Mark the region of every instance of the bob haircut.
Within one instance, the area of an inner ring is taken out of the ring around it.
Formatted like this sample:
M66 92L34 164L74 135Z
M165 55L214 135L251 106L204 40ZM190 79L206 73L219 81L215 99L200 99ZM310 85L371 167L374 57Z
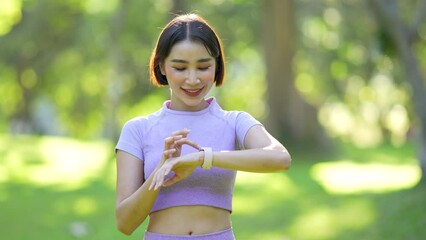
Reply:
M196 14L184 14L176 17L166 25L160 34L155 47L151 55L150 62L150 79L153 84L159 86L168 85L168 81L165 75L162 74L160 68L160 64L163 63L170 53L172 47L177 43L186 40L194 41L202 43L206 48L210 55L214 58L216 62L215 77L214 81L216 86L220 86L223 84L225 75L224 56L222 48L222 45L218 36L210 25L201 17Z

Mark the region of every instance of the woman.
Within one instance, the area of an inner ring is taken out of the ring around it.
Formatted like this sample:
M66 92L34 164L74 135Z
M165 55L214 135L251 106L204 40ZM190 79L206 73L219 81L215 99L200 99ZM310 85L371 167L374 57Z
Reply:
M213 85L219 86L223 84L225 72L224 65L224 57L220 41L215 32L203 18L194 14L187 14L175 18L167 24L160 34L150 62L151 81L158 86L168 85L170 89L170 100L166 101L161 109L147 116L134 118L125 124L116 147L117 167L117 186L116 213L118 229L125 234L131 234L149 215L149 222L144 239L234 239L231 223L232 199L236 171L263 172L274 172L289 169L292 160L286 148L269 134L259 122L247 113L239 111L225 111L219 106L214 98L205 98Z

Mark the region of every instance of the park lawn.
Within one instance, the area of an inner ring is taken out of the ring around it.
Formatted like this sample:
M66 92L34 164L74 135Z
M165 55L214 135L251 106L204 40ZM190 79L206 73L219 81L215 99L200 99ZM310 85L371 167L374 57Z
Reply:
M419 239L426 234L426 189L412 188L418 182L419 172L416 164L414 147L410 144L397 148L386 145L373 149L358 149L349 145L337 144L337 151L328 154L289 147L293 157L293 165L288 172L266 174L238 173L234 199L233 226L237 239L415 239ZM120 234L115 228L114 207L115 172L113 144L106 141L82 141L66 138L0 135L0 239L142 239L145 224L129 237Z

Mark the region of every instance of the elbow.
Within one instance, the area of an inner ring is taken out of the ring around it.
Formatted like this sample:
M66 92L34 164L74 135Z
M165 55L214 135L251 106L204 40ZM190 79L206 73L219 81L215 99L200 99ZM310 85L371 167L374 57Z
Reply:
M128 236L130 236L132 234L134 230L132 229L131 229L124 224L117 220L117 229L122 233Z
M118 211L116 213L116 226L119 231L124 234L128 236L129 236L134 232L135 228L133 228L125 221L120 217Z
M292 159L291 158L290 154L286 151L285 151L280 155L279 162L279 169L280 171L284 171L288 170L291 166Z
M124 234L128 236L130 236L140 225L146 218L146 214L145 217L140 219L141 213L143 217L143 213L134 212L134 211L128 209L124 206L118 204L116 208L116 226L119 231Z

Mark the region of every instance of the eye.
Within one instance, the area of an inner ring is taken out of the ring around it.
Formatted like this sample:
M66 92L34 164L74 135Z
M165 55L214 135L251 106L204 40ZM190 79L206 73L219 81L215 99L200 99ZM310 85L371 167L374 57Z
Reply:
M172 67L177 71L183 71L186 69L183 67Z
M209 69L211 67L209 66L205 67L199 67L198 69L202 71L205 71Z

